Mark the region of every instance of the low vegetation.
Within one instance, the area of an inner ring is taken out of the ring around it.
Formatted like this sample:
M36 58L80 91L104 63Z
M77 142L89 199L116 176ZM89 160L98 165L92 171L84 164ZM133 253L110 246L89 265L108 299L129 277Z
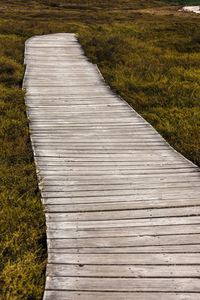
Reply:
M162 0L163 2L167 2L171 4L173 4L188 6L198 5L200 4L199 0Z
M0 217L1 238L0 251L0 299L41 299L43 294L46 258L46 243L44 214L39 194L28 130L28 122L25 111L24 98L24 93L21 88L24 71L23 61L24 43L26 39L33 35L60 32L77 32L78 37L90 59L99 66L107 82L158 130L173 147L200 166L200 17L192 14L177 12L177 7L167 5L160 1L142 0L103 0L99 1L91 0L43 0L27 1L26 6L22 0L2 0L0 10L0 101L1 105L0 132L0 187L1 193L0 204L1 208Z
M200 41L198 37L200 28L200 24L194 24L190 22L179 23L173 24L164 22L153 24L153 18L150 26L144 26L139 19L134 25L116 24L112 28L106 25L93 28L81 35L81 41L88 55L92 61L98 64L107 81L115 91L120 94L164 136L172 146L199 165L200 161L200 54Z

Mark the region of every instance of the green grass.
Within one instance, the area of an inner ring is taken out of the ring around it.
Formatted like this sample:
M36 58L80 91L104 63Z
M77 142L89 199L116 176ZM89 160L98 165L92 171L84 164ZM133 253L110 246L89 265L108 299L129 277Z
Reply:
M166 2L171 4L184 5L191 6L196 5L200 5L200 4L199 0L163 0L161 1Z
M78 32L78 37L90 59L99 66L106 80L114 90L122 96L162 134L172 146L194 162L200 165L200 22L200 17L195 15L178 13L176 7L166 8L164 3L148 0L104 0L98 1L42 0L28 1L24 6L24 1L16 0L2 0L0 10L0 102L1 106L0 131L0 186L1 193L0 204L1 208L0 217L1 238L0 251L0 299L41 299L44 286L46 255L46 248L45 223L43 210L38 189L28 129L28 122L25 111L24 96L21 87L24 71L23 61L24 45L25 40L34 35L58 32Z
M142 115L167 139L170 144L187 157L199 165L200 161L200 54L200 45L198 37L198 33L200 29L200 24L194 24L190 22L180 23L173 25L167 23L151 24L151 26L145 26L138 21L134 25L116 24L112 27L105 25L97 28L93 28L81 35L81 41L85 49L87 54L93 62L98 64L108 83Z
M11 35L0 35L1 48L0 65L0 103L1 107L0 130L0 196L0 205L1 209L0 214L1 241L0 248L0 285L2 292L2 299L40 299L43 289L45 262L46 258L45 231L43 211L38 191L33 160L28 131L28 121L25 113L24 96L20 86L24 71L22 60L24 44L24 39L20 37Z

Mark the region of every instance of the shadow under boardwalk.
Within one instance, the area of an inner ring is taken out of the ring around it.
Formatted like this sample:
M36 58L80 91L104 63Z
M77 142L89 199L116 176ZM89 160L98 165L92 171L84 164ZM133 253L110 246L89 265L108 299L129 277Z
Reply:
M145 300L200 300L200 173L197 167L170 147L162 137L122 99L113 93L105 83L97 67L88 61L74 34L53 34L33 37L26 42L25 58L26 68L24 83L26 90L27 113L29 118L32 143L42 196L42 200L45 205L48 243L48 258L46 286L44 296L44 300L116 300L120 299Z

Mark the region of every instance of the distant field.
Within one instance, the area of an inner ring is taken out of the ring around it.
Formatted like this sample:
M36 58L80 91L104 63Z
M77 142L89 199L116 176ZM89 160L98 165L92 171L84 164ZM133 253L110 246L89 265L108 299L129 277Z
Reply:
M189 5L187 6L194 5L200 5L200 1L198 0L161 0L161 1L170 3L180 5Z
M23 61L24 45L25 40L34 35L58 32L76 32L88 56L93 62L98 64L106 80L114 90L122 96L162 134L172 146L194 162L200 165L200 17L192 14L177 12L177 7L167 5L160 1L142 0L103 0L99 1L46 0L25 1L19 0L2 0L0 8L0 103L1 107L0 128L0 187L1 191L0 204L1 208L0 217L1 238L0 251L0 299L41 299L44 285L46 254L45 220L38 190L32 151L29 138L28 123L25 112L24 97L21 87L24 71Z

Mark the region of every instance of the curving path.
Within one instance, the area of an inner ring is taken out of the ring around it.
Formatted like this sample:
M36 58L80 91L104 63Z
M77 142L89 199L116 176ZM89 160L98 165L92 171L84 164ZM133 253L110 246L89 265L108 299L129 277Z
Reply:
M200 176L199 169L169 146L161 136L122 99L113 93L105 83L96 66L87 60L74 34L53 34L33 37L26 42L25 58L26 68L24 83L26 94L27 113L29 118L32 143L43 202L45 206L48 244L48 256L47 275L44 300L125 300L200 300Z

